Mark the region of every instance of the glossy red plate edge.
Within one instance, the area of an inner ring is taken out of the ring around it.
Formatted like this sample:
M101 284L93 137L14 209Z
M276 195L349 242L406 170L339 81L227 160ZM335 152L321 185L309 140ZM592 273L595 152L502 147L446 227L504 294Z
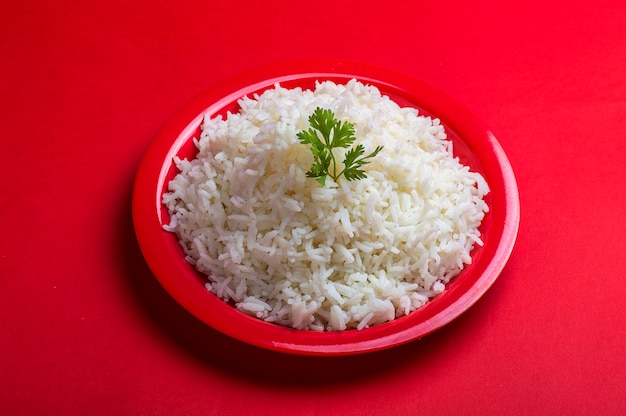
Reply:
M519 226L520 208L517 184L509 160L493 134L477 117L445 93L407 74L364 63L339 61L302 61L276 64L240 74L217 84L190 101L169 119L150 144L138 168L133 188L132 213L138 243L151 270L168 293L193 315L216 330L246 343L271 350L301 355L328 356L360 354L394 347L422 337L445 325L463 313L481 297L499 276L513 249ZM196 137L204 114L223 114L225 109L236 110L236 101L243 96L271 87L276 83L289 87L309 85L316 80L330 79L339 82L346 82L352 78L374 85L402 105L410 105L441 120L462 161L483 174L492 190L487 199L490 209L481 227L485 244L472 252L473 262L447 286L446 291L412 314L387 323L359 331L321 332L295 330L264 322L240 312L205 289L203 279L185 260L175 235L162 230L162 224L170 221L161 203L162 190L173 175L172 158L176 154L189 155L191 151L190 138Z

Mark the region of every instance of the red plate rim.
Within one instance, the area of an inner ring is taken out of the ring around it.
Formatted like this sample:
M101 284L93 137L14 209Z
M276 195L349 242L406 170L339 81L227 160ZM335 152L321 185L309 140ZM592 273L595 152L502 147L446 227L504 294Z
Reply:
M133 188L132 213L136 236L146 262L165 290L188 311L206 324L223 333L246 343L271 350L302 355L331 356L360 354L394 347L422 337L447 324L471 307L491 286L500 274L513 249L519 228L520 208L517 184L509 160L493 134L477 117L448 95L424 82L407 74L370 64L340 61L302 61L277 64L242 73L215 85L188 102L166 122L149 146L138 168ZM203 279L186 260L175 235L163 230L162 225L168 222L167 213L160 203L163 191L174 172L172 157L189 153L191 138L196 137L203 117L235 110L238 98L273 87L278 82L284 87L311 86L315 80L332 80L336 82L346 82L353 78L375 86L400 104L416 107L422 113L439 118L462 161L483 174L491 189L487 202L491 208L481 226L485 244L472 252L473 262L447 286L445 291L419 310L391 322L358 331L322 332L295 330L264 322L240 312L205 289Z

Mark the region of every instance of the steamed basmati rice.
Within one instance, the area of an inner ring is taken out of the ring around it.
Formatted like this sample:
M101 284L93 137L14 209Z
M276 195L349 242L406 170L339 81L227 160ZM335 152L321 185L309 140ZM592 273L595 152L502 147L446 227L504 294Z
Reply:
M452 144L438 120L419 115L417 109L400 107L376 88L351 79L345 86L328 81L318 82L313 90L287 89L277 84L272 89L239 100L240 112L204 119L201 136L195 143L200 152L193 160L174 159L180 173L171 181L163 199L172 219L165 228L177 234L189 263L207 276L206 288L241 311L266 321L299 329L334 331L367 328L410 313L444 290L446 284L472 261L470 252L475 244L482 245L478 228L488 208L483 198L489 191L486 181L452 155ZM365 146L367 154L380 144L385 148L364 167L368 178L350 182L328 178L325 187L305 174L312 164L312 152L297 140L296 133L309 127L308 118L317 106L331 109L337 118L354 124L357 141Z

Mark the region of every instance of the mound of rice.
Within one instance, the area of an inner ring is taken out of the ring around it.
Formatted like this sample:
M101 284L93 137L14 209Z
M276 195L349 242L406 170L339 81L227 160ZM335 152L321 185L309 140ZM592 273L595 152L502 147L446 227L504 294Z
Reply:
M452 146L438 120L418 115L417 109L400 107L376 88L351 79L345 86L328 81L318 82L313 90L287 89L277 85L256 96L239 99L240 112L203 120L201 139L194 141L200 152L194 160L174 160L180 172L172 181L162 199L172 218L166 229L177 234L189 262L207 276L206 288L242 311L265 321L299 329L334 331L367 328L410 313L444 290L446 284L471 262L470 252L475 244L482 245L478 228L488 208L482 197L489 192L486 181L452 156ZM379 144L385 147L365 168L368 178L352 181L328 179L325 187L305 175L314 160L308 146L300 143L295 134L309 127L308 118L317 106L331 109L338 119L354 123L357 140L370 152Z

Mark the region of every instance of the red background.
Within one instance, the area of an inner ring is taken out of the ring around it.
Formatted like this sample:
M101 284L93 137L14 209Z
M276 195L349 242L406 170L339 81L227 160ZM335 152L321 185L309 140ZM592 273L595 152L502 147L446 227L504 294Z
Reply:
M626 282L624 278L626 186L623 157L626 147L626 4L618 1L564 2L551 0L518 2L475 1L383 2L365 1L267 2L73 1L10 0L0 4L0 213L2 217L0 248L0 413L10 415L53 414L200 414L395 415L399 414L510 415L616 415L626 413ZM391 350L361 356L328 358L287 356L244 345L206 327L175 303L152 276L137 246L132 226L130 201L133 178L144 151L160 127L181 106L204 89L235 74L267 64L309 58L359 60L410 73L453 96L490 125L510 159L518 179L522 211L519 237L507 267L487 294L457 320L425 338Z

